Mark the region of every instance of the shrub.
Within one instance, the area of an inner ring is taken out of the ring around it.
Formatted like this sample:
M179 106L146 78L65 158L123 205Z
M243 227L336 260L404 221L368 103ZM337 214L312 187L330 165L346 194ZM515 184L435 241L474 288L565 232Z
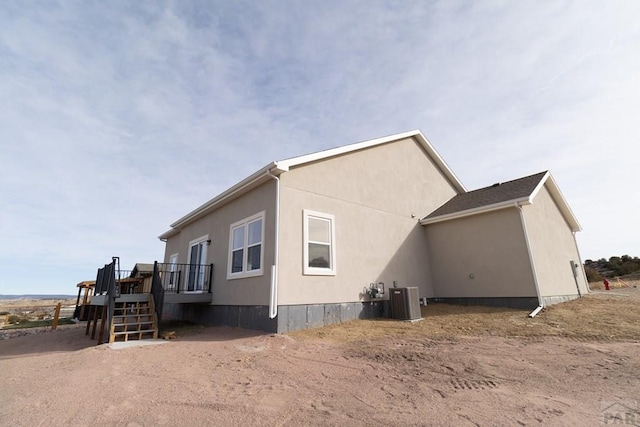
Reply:
M8 318L8 323L10 324L14 324L19 323L22 319L20 316L16 315L10 315Z
M587 277L587 281L590 282L599 282L603 280L602 276L599 273L596 269L586 266L583 268L585 269L585 273Z

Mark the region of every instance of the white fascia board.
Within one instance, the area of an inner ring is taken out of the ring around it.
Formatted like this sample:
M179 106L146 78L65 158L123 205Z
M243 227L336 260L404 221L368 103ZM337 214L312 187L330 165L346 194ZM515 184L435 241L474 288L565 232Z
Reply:
M414 138L418 141L456 190L460 193L467 192L464 186L419 129L361 142L288 159L273 162L254 173L176 221L170 225L172 229L159 236L160 239L165 239L174 235L178 232L179 228L194 220L242 192L246 188L271 174L278 176L292 167L328 158L406 138Z
M418 130L415 136L436 164L441 170L455 188L459 194L468 192L466 188L447 164L423 134Z
M348 153L383 144L396 140L413 137L421 132L418 130L413 130L405 133L397 134L375 139L342 146L313 153L279 161L275 163L281 168L288 170L293 167L313 162Z
M534 189L529 197L530 201L532 202L540 190L542 188L543 188L546 181L550 176L550 172L548 170L543 177L542 177L537 185Z
M159 236L158 237L159 240L164 241L170 237L171 237L178 233L180 231L176 229L171 229L165 232Z
M582 230L582 228L577 219L563 195L553 177L550 173L548 173L544 182L548 190L573 232L578 232ZM532 200L534 196L532 195Z
M529 197L524 197L494 204L475 208L453 213L432 218L427 218L420 220L420 225L427 225L451 220L479 214L486 213L502 209L514 207L516 204L525 205L531 204Z
M394 141L409 138L415 138L436 164L438 167L459 193L463 193L467 190L457 177L422 133L419 129L375 139L339 147L301 156L275 162L276 166L283 171L288 171L290 168L344 154L388 143Z
M277 175L281 174L283 171L275 162L272 162L236 184L202 205L181 218L170 225L171 228L176 229L181 227L215 208L231 198L237 195L251 185L266 177L270 173ZM169 233L167 231L163 236Z

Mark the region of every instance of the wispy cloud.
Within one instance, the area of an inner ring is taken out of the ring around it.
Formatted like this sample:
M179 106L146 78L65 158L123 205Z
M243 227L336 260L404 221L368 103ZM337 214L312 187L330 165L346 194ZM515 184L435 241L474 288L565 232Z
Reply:
M599 257L621 252L640 253L637 231L628 229L639 206L628 197L628 186L636 181L640 101L640 35L638 2L621 0L608 2L294 2L271 1L259 2L37 2L0 4L0 194L2 201L0 261L0 293L23 292L22 285L58 293L72 289L73 283L92 276L98 265L119 254L125 264L162 258L163 245L155 238L177 218L270 161L420 127L467 186L473 188L551 168L586 231L579 236L584 257ZM34 281L24 274L25 266L51 272L48 281Z

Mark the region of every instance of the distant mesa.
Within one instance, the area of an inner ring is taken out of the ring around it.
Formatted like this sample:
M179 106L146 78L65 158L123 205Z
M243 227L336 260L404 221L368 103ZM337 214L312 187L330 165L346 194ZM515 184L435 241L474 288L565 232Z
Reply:
M75 298L77 295L63 294L34 294L12 295L6 295L0 294L0 299L4 300L23 299L66 299Z

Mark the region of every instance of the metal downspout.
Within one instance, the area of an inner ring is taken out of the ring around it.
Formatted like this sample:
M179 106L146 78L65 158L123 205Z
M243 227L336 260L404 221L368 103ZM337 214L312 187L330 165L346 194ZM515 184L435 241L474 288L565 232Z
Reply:
M515 206L519 211L527 249L529 257L531 267L539 305L533 312L529 314L529 317L533 317L541 311L544 306L540 292L537 273L533 255L528 235L525 218L521 204L516 201Z
M276 317L278 313L278 278L279 256L279 239L280 195L280 179L269 171L268 170L267 175L276 180L276 202L275 225L275 230L274 247L275 251L274 256L274 263L271 270L270 299L269 302L269 318L272 319Z
M576 236L576 232L572 230L573 239L576 250L577 256L578 254L578 260L582 274L583 279L586 285L587 292L591 292L590 286L586 276L586 272L584 270L584 266L580 252L578 246ZM579 289L579 284L578 287L578 292L580 292Z

